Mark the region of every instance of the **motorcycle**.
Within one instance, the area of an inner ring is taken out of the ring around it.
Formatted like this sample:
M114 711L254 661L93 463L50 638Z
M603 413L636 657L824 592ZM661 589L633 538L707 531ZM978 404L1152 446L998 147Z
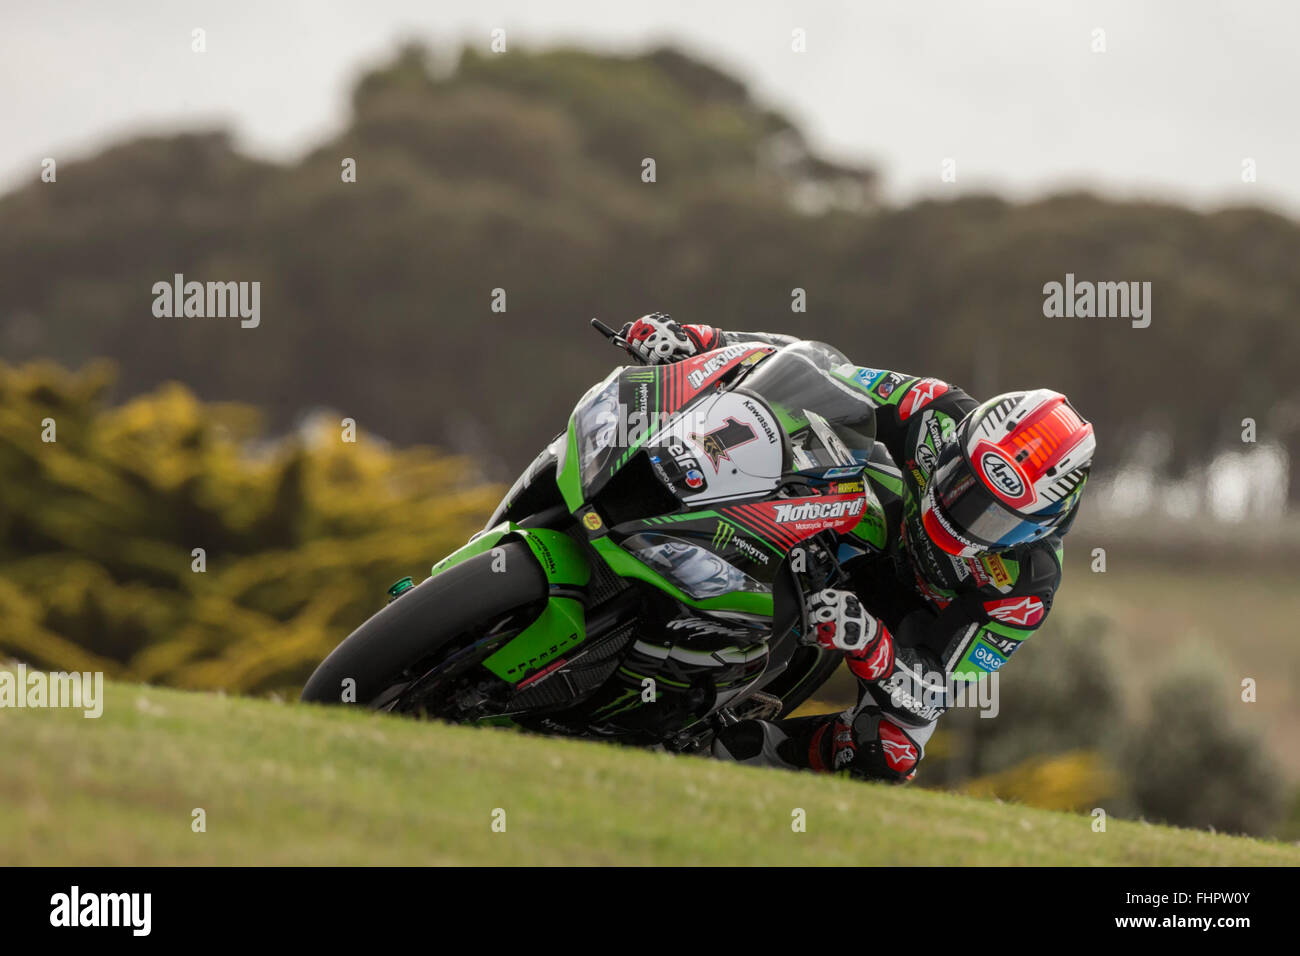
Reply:
M516 480L482 531L435 565L418 587L409 576L389 589L389 603L362 624L319 665L301 692L303 702L344 703L458 723L515 725L528 730L694 752L706 749L719 728L746 718L769 719L795 709L829 677L843 657L807 641L806 593L843 580L836 557L839 535L850 533L856 548L880 551L887 541L884 509L866 471L885 451L875 444L874 408L841 380L852 367L843 355L817 342L792 345L736 344L662 366L619 366L578 401L565 428ZM615 345L626 345L618 334L595 319L592 324Z

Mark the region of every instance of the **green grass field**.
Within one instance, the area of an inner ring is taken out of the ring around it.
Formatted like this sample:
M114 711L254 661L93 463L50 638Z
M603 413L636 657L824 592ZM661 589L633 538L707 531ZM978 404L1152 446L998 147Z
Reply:
M1300 865L1300 847L1112 820L1105 833L1093 832L1090 818L938 793L739 766L495 730L445 727L361 712L107 684L104 716L86 720L78 710L0 710L0 864L1007 864ZM796 807L806 812L806 833L791 830ZM192 832L193 809L206 813L206 832ZM504 809L506 832L492 832L493 812Z

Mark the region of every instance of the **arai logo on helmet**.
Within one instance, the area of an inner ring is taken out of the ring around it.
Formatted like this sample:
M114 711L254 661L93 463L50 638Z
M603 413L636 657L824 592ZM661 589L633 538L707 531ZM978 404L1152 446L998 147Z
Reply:
M980 468L991 487L1011 498L1020 498L1025 490L1024 482L1014 467L1001 455L994 451L986 451L980 458Z

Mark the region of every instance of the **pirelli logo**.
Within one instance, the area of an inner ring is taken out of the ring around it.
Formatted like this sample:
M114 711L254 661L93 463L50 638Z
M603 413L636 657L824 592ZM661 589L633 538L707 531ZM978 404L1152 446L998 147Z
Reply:
M865 502L865 497L858 497L851 500L825 503L807 502L796 504L776 505L774 520L778 523L782 523L826 519L835 519L861 515Z
M983 562L992 577L994 584L999 587L1009 584L1011 580L1010 575L1000 556L994 554L982 558Z

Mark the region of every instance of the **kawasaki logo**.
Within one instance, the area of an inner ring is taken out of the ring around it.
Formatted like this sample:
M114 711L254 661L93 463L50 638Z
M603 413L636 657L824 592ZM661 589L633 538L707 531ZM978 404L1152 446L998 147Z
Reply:
M753 414L757 423L763 431L768 440L769 444L775 444L777 440L776 435L772 427L768 424L765 416L755 403L747 399L743 401L743 406Z
M861 515L865 501L861 496L851 500L826 503L806 502L799 504L776 505L774 520L779 523L824 519L834 519L849 516Z

